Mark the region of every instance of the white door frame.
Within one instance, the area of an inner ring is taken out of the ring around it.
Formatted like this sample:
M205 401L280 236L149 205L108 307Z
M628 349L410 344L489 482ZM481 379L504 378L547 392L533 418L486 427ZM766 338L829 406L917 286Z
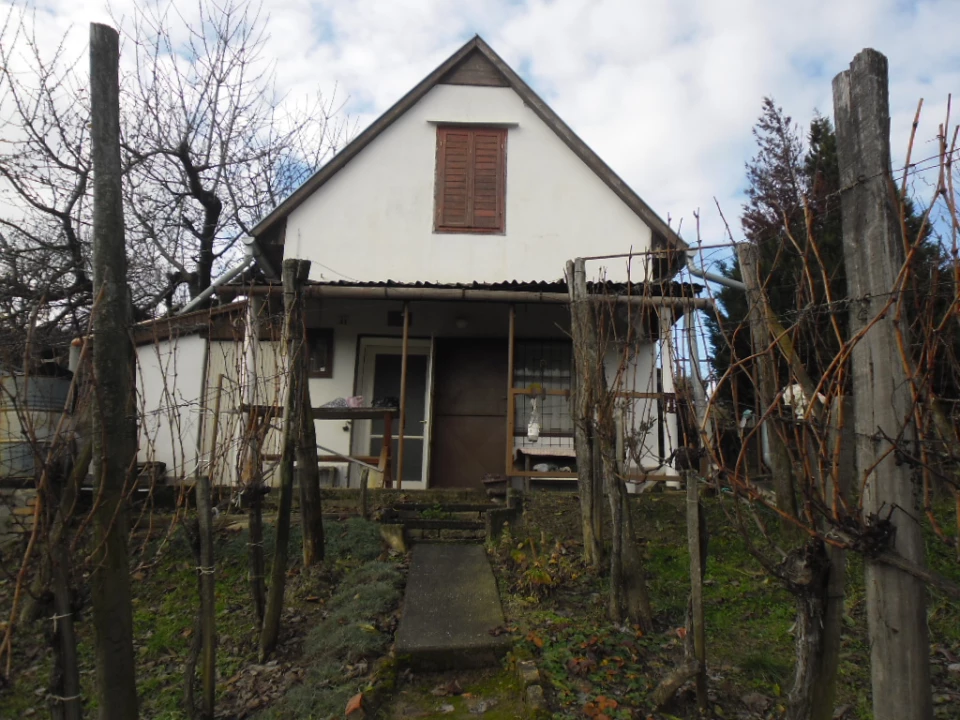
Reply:
M425 415L422 431L423 442L422 477L418 480L403 478L403 489L427 489L429 482L429 467L433 390L433 338L409 338L408 343L408 355L418 355L427 357L426 380ZM358 350L358 373L356 387L358 394L363 395L366 402L372 402L374 357L381 354L402 355L402 338L390 337L365 337L360 339ZM369 449L372 421L365 420L353 422L353 441L352 448L355 455L366 455ZM394 428L394 438L398 427L398 423ZM420 437L422 433L418 432L414 437ZM396 463L396 458L392 458L392 462Z

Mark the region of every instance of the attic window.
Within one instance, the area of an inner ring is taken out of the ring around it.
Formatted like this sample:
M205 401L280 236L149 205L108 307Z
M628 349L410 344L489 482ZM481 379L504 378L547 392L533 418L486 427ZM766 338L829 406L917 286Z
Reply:
M502 234L505 229L505 160L506 129L501 127L441 126L437 128L437 164L435 198L435 233L479 233Z

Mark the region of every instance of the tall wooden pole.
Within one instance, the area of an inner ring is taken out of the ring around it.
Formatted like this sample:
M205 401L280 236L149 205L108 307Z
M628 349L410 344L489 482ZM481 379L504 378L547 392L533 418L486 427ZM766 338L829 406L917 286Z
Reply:
M765 425L760 429L764 435L761 441L766 443L770 453L771 467L778 509L792 516L797 515L790 457L782 438L776 429L778 413L772 411L765 419L761 419L773 403L777 393L777 363L771 347L772 339L766 320L766 298L759 273L759 250L755 244L747 242L736 245L743 283L747 288L748 316L752 350L758 372L759 421Z
M404 458L404 440L406 421L406 410L407 404L406 399L409 339L409 324L410 316L408 303L404 303L403 314L402 347L401 362L400 395L397 465L396 476L398 490L402 489Z
M259 418L256 413L250 412L242 426L240 441L241 466L239 482L248 507L248 571L254 608L258 626L262 625L266 603L262 508L265 491L262 473L262 444L270 418ZM252 407L261 402L259 374L260 356L260 333L262 316L266 310L266 302L262 296L251 295L247 300L243 370L243 390L246 404Z
M202 687L201 718L213 718L215 709L216 675L216 627L215 604L216 590L213 534L212 477L213 460L216 453L216 438L222 393L223 374L219 374L214 404L211 449L211 460L205 472L201 462L203 455L204 440L203 425L198 433L196 470L194 478L199 550L198 579L200 601L201 669ZM209 343L205 347L202 387L208 386L207 371L209 357ZM192 684L192 666L189 666L187 682ZM201 419L205 414L205 407L201 412Z
M703 598L703 584L707 558L706 523L699 495L699 476L703 475L708 459L704 451L699 473L688 471L684 475L687 488L687 525L688 547L691 560L690 568L691 590L691 618L694 654L698 669L695 679L698 708L705 713L709 708L709 703L706 666L705 621ZM696 332L696 317L694 311L687 311L685 321L691 365L690 377L696 421L698 425L701 448L705 451L708 443L713 440L712 421L707 412L706 394L700 369L698 338Z
M593 317L593 308L587 295L585 268L585 260L567 261L566 270L568 288L571 299L571 333L573 344L574 381L571 406L573 415L575 449L577 457L578 485L580 500L584 561L594 567L599 567L602 561L602 530L600 473L598 467L599 451L595 444L595 398L591 379L599 362Z
M197 570L200 574L202 651L201 660L202 694L202 717L206 719L214 718L216 683L216 631L215 608L215 573L213 539L213 523L211 489L211 480L208 473L198 472L196 479L196 497L200 547L200 565Z
M310 261L288 259L283 262L282 275L285 315L284 333L288 366L287 390L283 413L283 441L280 464L280 495L276 526L276 542L266 609L260 639L260 662L264 661L274 650L278 641L286 578L294 477L294 462L302 430L303 388L305 377L301 347L303 341L302 302L302 283L309 275Z
M90 80L93 181L93 279L94 289L92 358L96 387L93 420L93 476L97 501L93 519L95 552L90 580L94 620L99 716L102 720L128 720L138 717L131 595L124 488L136 465L136 424L133 386L134 352L130 335L130 304L127 277L121 179L119 116L119 34L110 26L90 24Z
M704 714L709 708L707 677L705 637L705 620L703 600L703 584L705 569L705 539L702 530L704 524L702 515L703 511L699 496L699 479L696 471L688 470L684 472L687 494L687 525L688 547L690 558L691 600L691 615L694 655L698 669L695 678L695 684L698 707Z
M305 374L302 387L303 396L297 457L297 464L300 486L300 508L301 512L303 563L305 569L320 564L324 558L324 532L322 514L322 499L319 480L318 451L315 421L312 414L312 403L310 393L309 382ZM306 370L309 366L309 344L303 341L300 345L302 354L301 366Z
M896 312L884 309L905 261L904 242L899 227L899 197L892 179L889 139L890 125L886 57L871 48L856 55L849 69L833 78L833 93L840 176L844 254L848 291L851 301L850 336L873 324L851 353L858 478L855 486L863 484L863 513L890 519L894 527L893 543L897 552L915 565L925 566L925 551L921 528L920 492L910 467L889 444L892 437L909 446L914 434L910 424L912 397L897 342ZM925 588L920 580L892 566L875 563L867 557L864 564L871 661L873 714L876 720L927 720L933 716L930 677Z

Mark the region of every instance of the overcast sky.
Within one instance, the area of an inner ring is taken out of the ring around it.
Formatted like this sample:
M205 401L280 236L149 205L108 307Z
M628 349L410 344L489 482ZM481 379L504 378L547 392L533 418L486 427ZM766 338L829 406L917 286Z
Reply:
M295 96L315 88L337 93L360 128L368 123L477 32L536 89L569 125L663 217L679 223L688 242L695 239L692 212L701 208L704 242L722 242L722 228L712 202L716 196L730 221L737 219L744 186L744 162L755 152L751 132L763 95L771 95L803 126L817 109L832 116L831 81L862 47L874 47L890 58L894 154L901 159L918 99L925 98L925 114L918 136L917 159L935 154L937 126L943 120L948 92L960 93L960 0L659 0L265 0L271 38L265 52L276 61L280 87ZM72 25L77 43L85 40L88 21L110 21L103 0L47 0L39 4L51 41ZM132 0L112 0L114 15L128 14Z

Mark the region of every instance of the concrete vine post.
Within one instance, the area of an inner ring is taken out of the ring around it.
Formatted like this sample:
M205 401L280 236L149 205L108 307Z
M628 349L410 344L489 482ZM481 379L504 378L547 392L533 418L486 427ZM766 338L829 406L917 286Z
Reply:
M278 640L286 579L294 478L294 463L303 428L301 415L303 410L305 371L301 346L303 342L302 285L309 275L310 261L288 259L283 262L282 277L285 313L284 334L288 364L287 392L284 405L282 426L283 438L280 465L280 495L276 526L276 542L265 614L260 639L260 662L265 661L275 648Z
M90 25L90 84L93 175L93 291L98 300L93 307L92 363L95 380L92 463L96 502L93 524L95 548L90 579L92 600L99 711L100 720L130 720L138 716L131 593L127 540L128 528L124 490L136 464L136 424L133 381L134 353L130 332L130 310L122 198L119 117L119 37L115 29L96 23Z
M896 443L913 444L911 391L898 347L897 313L886 303L896 288L906 258L900 224L899 195L891 178L890 125L886 57L869 48L856 55L849 69L833 78L833 93L841 188L843 246L850 307L850 336L866 329L865 335L853 346L851 357L858 482L863 487L862 512L876 523L892 523L894 548L901 557L921 568L925 567L925 548L920 526L919 487L910 465L900 461ZM865 557L865 579L871 662L873 712L876 720L928 720L933 717L925 588L922 580L898 568L875 561Z

